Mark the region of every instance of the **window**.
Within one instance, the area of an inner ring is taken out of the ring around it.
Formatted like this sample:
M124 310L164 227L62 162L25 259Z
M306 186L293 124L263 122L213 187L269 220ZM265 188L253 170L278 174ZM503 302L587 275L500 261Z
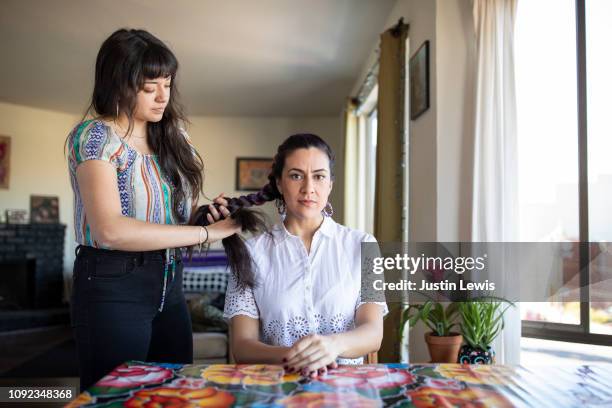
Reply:
M377 146L378 114L377 108L378 92L378 86L374 85L369 91L365 100L361 103L356 112L357 118L357 142L358 150L357 154L358 160L358 185L357 190L358 202L356 206L357 216L357 228L374 235L374 210L376 175L376 150Z
M612 151L612 142L609 99L612 94L612 81L609 76L612 71L612 58L609 47L612 36L612 27L609 22L612 17L612 3L608 0L589 0L585 2L586 52L586 86L588 138L588 221L589 241L594 243L591 248L592 264L589 279L591 283L589 325L591 333L612 335L612 304L611 300L612 282L612 246L608 244L612 239L612 161L609 156Z
M612 142L607 99L612 91L610 76L612 60L607 49L612 33L609 22L612 17L612 2L605 0L531 0L518 3L515 36L518 134L519 236L521 241L567 242L569 250L558 261L558 274L566 286L580 292L582 302L569 302L560 295L553 302L521 303L524 335L528 336L571 341L605 344L612 342L612 246L606 243L612 239L612 162L609 158Z

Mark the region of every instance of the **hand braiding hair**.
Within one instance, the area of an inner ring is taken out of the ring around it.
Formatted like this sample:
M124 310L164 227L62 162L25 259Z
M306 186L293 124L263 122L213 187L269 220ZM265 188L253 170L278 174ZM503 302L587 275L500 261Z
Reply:
M263 232L268 232L264 216L260 212L252 210L247 210L247 208L260 205L273 200L280 196L275 185L270 182L261 190L257 192L235 198L229 198L227 207L230 212L230 217L236 221L242 228L243 231L247 231L253 234L257 234ZM235 234L222 240L222 244L227 255L229 264L238 282L241 287L254 287L256 284L250 255L242 237L237 234ZM192 218L191 224L196 225L206 226L210 224L207 215L212 213L208 205L202 205L197 209ZM213 206L218 210L221 205L214 203Z

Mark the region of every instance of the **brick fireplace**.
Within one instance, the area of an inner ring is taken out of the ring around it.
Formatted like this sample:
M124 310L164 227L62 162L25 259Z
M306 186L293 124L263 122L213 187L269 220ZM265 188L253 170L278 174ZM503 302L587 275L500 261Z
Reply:
M54 308L62 306L64 237L66 225L60 224L0 224L0 310L16 310Z

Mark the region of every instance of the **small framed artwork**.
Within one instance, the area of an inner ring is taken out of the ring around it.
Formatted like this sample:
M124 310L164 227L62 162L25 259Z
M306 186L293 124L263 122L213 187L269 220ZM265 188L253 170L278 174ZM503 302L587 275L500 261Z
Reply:
M270 174L273 162L273 159L269 158L236 158L236 190L241 191L257 191L264 187L268 182L268 175Z
M10 163L10 153L11 141L10 137L6 136L0 136L0 188L5 189L9 189Z
M7 209L5 210L6 218L6 222L9 224L27 224L27 212L26 210L18 209Z
M30 196L30 223L43 223L47 224L52 223L59 223L59 198L56 196L34 196Z
M427 110L430 106L430 91L429 87L430 79L429 50L429 41L425 41L411 58L409 62L410 94L410 119L415 120Z

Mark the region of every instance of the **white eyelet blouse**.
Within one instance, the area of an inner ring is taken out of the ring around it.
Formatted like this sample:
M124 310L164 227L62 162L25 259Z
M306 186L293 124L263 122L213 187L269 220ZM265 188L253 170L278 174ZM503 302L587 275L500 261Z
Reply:
M302 337L314 333L325 335L353 330L355 313L362 304L370 302L361 302L361 271L360 260L361 242L377 242L373 236L338 224L326 216L321 226L314 234L309 255L300 238L289 233L282 222L273 227L270 234L265 233L245 241L255 265L256 288L239 289L233 273L229 280L223 317L230 319L237 315L244 315L260 320L260 340L269 345L289 347ZM363 359L338 359L339 364L359 364ZM388 313L386 302L372 302L381 305L384 315Z

